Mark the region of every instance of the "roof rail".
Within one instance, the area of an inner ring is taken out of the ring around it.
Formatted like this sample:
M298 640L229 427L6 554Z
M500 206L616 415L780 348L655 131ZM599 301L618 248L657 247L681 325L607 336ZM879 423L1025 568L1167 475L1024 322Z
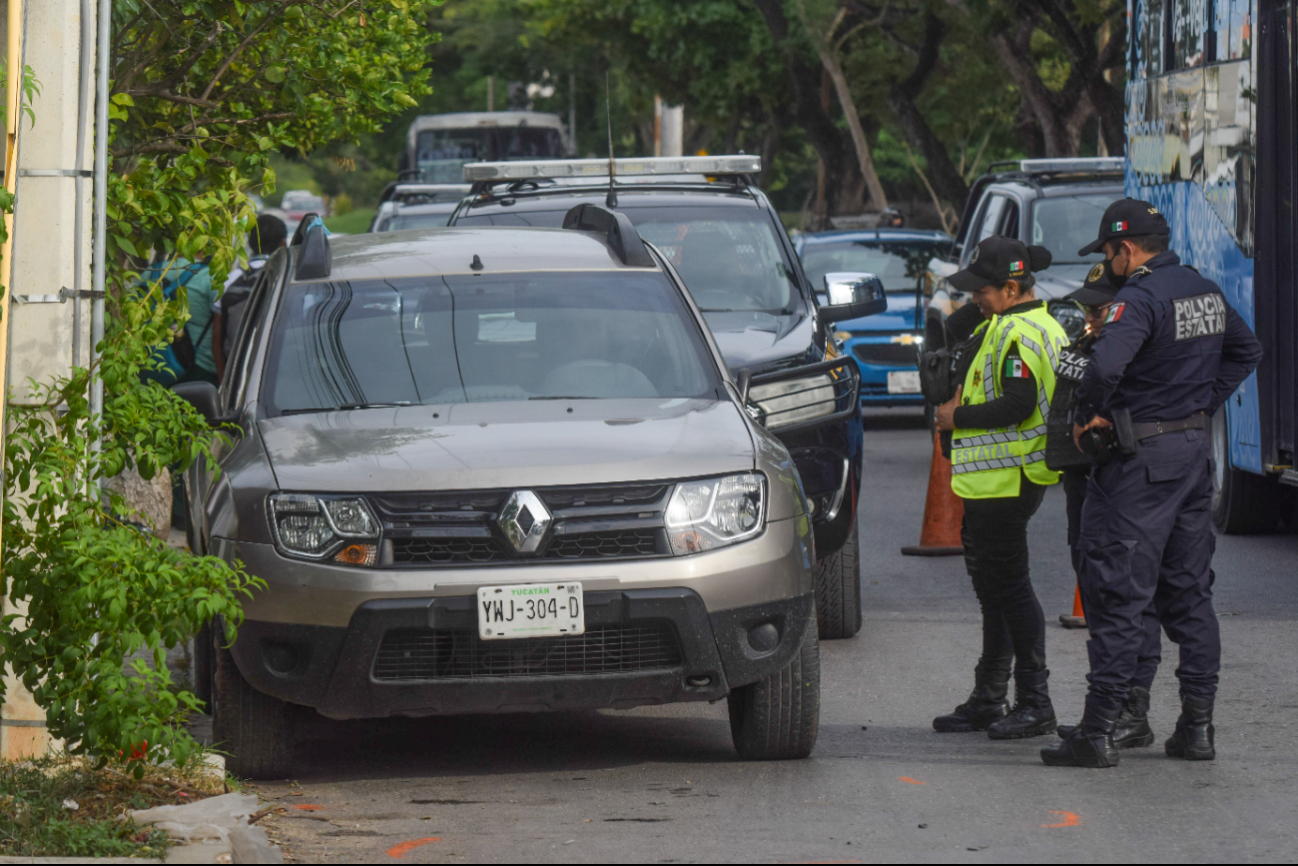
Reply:
M503 181L556 178L608 177L609 161L605 159L574 159L570 160L540 160L468 163L463 166L465 182ZM761 170L761 159L759 155L740 155L689 157L622 158L614 160L616 176L700 174L712 176L758 174Z
M609 244L624 264L634 267L654 267L655 263L634 226L625 215L591 203L583 203L569 210L564 217L562 228L575 230L596 232L605 235Z
M331 249L328 239L329 231L318 214L310 213L301 220L289 246L301 246L294 275L295 281L322 279L330 276L332 261Z

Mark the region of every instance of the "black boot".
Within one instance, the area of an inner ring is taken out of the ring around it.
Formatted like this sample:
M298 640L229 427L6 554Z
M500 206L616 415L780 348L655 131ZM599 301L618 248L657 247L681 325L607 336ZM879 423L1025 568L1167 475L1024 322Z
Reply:
M1168 757L1180 758L1188 760L1215 760L1215 730L1212 721L1214 699L1183 695L1182 713L1178 719L1174 733L1165 743L1165 752Z
M986 671L981 668L975 668L975 686L966 702L958 706L952 713L934 718L932 725L936 732L969 732L986 730L990 724L1006 716L1009 710L1006 700L1008 689L1009 671Z
M1047 690L1048 670L1015 673L1015 705L1008 715L988 726L988 736L992 739L1023 739L1051 733L1057 728L1057 720Z
M1155 736L1148 722L1148 714L1150 703L1150 691L1141 687L1132 687L1128 696L1127 703L1118 715L1113 736L1115 746L1119 749L1137 748L1152 745ZM1060 725L1056 731L1061 739L1067 739L1078 726L1072 725Z
M1120 758L1113 736L1120 710L1099 710L1088 706L1080 725L1074 726L1068 737L1060 742L1042 748L1040 753L1044 764L1051 766L1070 766L1090 768L1106 768L1118 766Z

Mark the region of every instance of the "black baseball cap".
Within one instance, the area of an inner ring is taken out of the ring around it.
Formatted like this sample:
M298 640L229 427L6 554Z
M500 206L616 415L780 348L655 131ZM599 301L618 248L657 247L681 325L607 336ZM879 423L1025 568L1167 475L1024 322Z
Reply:
M1113 302L1118 290L1109 279L1103 263L1097 263L1088 274L1081 288L1066 296L1065 300L1072 300L1087 306L1099 306Z
M1078 254L1082 256L1089 255L1101 250L1106 242L1127 237L1153 235L1170 236L1170 228L1165 218L1151 203L1136 199L1126 198L1114 202L1105 211L1101 221L1099 236L1096 241L1079 250Z
M994 236L985 239L976 246L966 268L949 277L950 284L960 291L971 292L990 284L1003 283L1011 279L1020 279L1028 274L1048 268L1052 257L1045 247L1028 247L1017 239L999 236Z

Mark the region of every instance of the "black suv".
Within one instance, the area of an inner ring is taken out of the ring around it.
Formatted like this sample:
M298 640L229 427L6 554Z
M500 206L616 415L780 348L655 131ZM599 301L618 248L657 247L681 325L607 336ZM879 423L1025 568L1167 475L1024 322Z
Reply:
M817 559L815 578L820 637L849 638L861 629L859 550L856 511L862 473L863 451L859 404L827 400L841 375L853 376L852 398L859 392L859 371L833 339L830 309L848 319L839 299L824 297L833 278L865 275L828 274L826 287L812 287L774 207L755 184L759 156L617 159L614 184L610 182L608 161L576 160L467 164L463 173L473 189L449 218L449 226L563 227L565 216L581 203L601 204L628 216L643 239L654 245L680 275L710 327L727 364L765 415L765 425L788 446L811 502Z
M950 274L967 266L976 244L990 236L1014 237L1029 245L1044 245L1053 255L1052 267L1038 275L1036 293L1073 339L1080 335L1085 325L1081 310L1062 298L1079 287L1087 273L1102 256L1079 257L1076 252L1093 240L1102 215L1109 204L1123 196L1124 158L1027 159L993 164L972 186L947 266ZM945 317L968 301L968 295L953 288L943 277L928 283L934 287L926 315L925 346L933 350L945 344Z

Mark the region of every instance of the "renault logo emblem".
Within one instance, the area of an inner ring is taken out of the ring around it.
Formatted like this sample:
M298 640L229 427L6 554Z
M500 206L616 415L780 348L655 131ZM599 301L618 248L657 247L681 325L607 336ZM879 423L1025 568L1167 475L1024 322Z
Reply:
M502 509L497 522L506 538L517 552L528 554L536 552L552 522L552 516L542 501L534 492L527 490L513 492Z

